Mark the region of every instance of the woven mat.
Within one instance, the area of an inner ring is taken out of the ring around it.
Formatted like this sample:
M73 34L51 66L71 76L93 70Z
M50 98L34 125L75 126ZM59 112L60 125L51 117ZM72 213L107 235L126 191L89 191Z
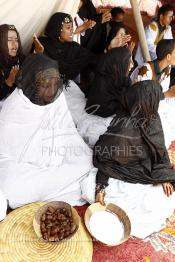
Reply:
M4 221L0 223L0 262L63 262L88 262L92 261L92 254L93 250L92 241L86 230L82 222L80 223L79 228L76 234L70 239L64 242L58 244L52 243L46 243L39 239L36 235L33 228L33 219L34 215L37 210L44 203L34 203L17 209L13 211L8 215Z

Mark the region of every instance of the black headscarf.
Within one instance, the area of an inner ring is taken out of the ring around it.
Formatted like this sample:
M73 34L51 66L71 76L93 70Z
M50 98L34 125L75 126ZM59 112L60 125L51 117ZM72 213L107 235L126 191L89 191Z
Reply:
M88 99L86 106L86 112L90 113L104 117L110 116L116 113L116 112L120 107L120 101L123 94L131 84L130 78L127 76L129 67L129 63L131 56L129 49L125 47L120 47L118 48L114 48L109 51L101 60L98 67L94 82L91 87L89 94Z
M100 137L94 148L94 164L98 169L96 182L107 185L108 178L112 177L129 183L156 184L167 182L175 183L175 170L171 169L170 163L164 140L164 136L160 119L158 112L159 101L162 99L163 94L160 85L151 80L150 80L137 83L130 88L125 95L122 101L123 107L123 112L118 113L113 120L106 133Z
M23 93L31 102L35 104L40 105L40 102L38 96L38 82L41 81L43 82L48 79L52 77L52 73L55 77L55 74L60 78L60 74L59 74L57 62L47 57L46 55L42 54L31 54L26 58L21 67L18 73L17 78L17 87L18 89L22 89ZM62 82L60 79L59 83L58 91L57 96L62 92Z
M82 20L86 19L90 19L101 22L101 18L102 18L101 14L99 15L98 15L94 6L91 0L84 0L82 1L83 3L81 7L78 12L78 14Z
M83 36L81 36L81 44L84 48L85 47L95 53L102 53L105 47L106 35L106 26L102 24L101 25L102 18L102 14L97 14L96 10L93 4L90 0L84 0L83 3L82 7L79 9L78 14L80 18L84 21L86 19L90 19L95 21L96 23L96 25L91 29L86 30L85 35Z
M75 42L65 42L63 43L59 41L59 38L62 26L64 22L68 23L68 21L72 21L72 19L70 15L64 13L58 12L60 13L55 13L50 19L46 27L45 32L46 37L43 37L39 38L44 47L44 52L51 58L55 60L57 60L59 66L59 70L61 74L65 76L69 79L73 79L77 77L77 75L81 73L89 64L91 64L95 63L93 55L91 52L84 48L82 46Z

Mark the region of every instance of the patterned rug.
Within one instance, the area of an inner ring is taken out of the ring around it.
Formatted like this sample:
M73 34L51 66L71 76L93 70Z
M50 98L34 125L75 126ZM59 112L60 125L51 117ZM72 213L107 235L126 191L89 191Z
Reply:
M118 246L114 247L109 247L95 241L94 244L93 258L93 262L175 262L175 212L167 221L167 227L161 231L153 234L143 240L136 238L131 237L128 241ZM173 142L169 149L169 154L171 162L175 164L175 142ZM83 217L87 206L77 207L77 211L78 211L81 217Z

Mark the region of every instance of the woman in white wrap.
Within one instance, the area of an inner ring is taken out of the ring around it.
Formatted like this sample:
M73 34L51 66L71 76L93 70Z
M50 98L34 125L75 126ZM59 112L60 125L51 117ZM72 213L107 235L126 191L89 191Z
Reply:
M7 99L4 104L0 116L0 189L6 200L8 200L11 208L15 208L31 202L60 200L65 201L73 205L79 205L83 204L79 182L84 178L92 166L92 158L91 151L78 134L67 106L64 94L62 91L62 84L57 67L57 63L44 55L40 54L33 54L26 59L19 73L17 81L18 87ZM4 216L7 207L4 207Z

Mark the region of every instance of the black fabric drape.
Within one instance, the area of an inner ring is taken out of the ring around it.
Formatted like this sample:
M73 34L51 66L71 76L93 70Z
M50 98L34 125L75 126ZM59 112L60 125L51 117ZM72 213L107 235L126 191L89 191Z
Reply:
M159 103L163 96L161 86L153 81L149 80L134 84L127 92L122 100L123 110L119 111L105 134L100 137L94 148L94 164L98 169L96 180L96 182L106 185L108 184L108 178L112 177L129 183L156 184L167 182L175 183L175 170L171 169L171 167L164 141L164 136L160 119L157 111Z

